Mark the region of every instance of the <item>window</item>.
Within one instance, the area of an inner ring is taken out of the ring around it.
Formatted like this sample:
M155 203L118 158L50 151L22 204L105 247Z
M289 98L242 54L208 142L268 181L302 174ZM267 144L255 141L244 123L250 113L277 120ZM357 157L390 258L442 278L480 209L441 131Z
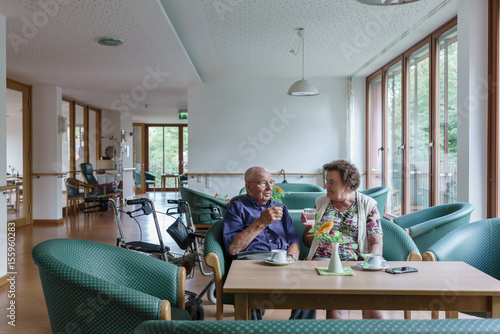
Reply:
M457 64L458 60L457 55L457 29L454 28L441 36L438 40L439 63L438 61L439 93L437 104L439 107L439 199L439 204L451 203L456 202L457 198L457 110L458 106L457 93Z
M386 213L395 216L419 210L433 205L456 202L457 120L457 40L456 17L367 78L367 182L367 187L386 185L390 187L390 194L387 200Z

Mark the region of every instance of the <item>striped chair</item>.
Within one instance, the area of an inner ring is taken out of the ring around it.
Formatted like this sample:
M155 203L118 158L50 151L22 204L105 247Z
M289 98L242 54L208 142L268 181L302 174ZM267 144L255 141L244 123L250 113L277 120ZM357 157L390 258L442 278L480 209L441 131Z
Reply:
M85 333L130 333L142 322L148 320L191 320L189 313L184 310L185 296L184 292L186 275L185 269L157 259L122 248L88 240L64 239L53 239L42 242L34 247L31 254L34 262L39 268L39 272L52 330L55 334L70 331Z
M500 280L500 260L498 257L500 253L500 218L492 218L471 223L458 228L451 232L429 247L422 257L424 261L463 261L493 277ZM466 312L469 314L481 317L486 317L486 313L476 312L472 313ZM438 312L433 312L433 318L438 318Z

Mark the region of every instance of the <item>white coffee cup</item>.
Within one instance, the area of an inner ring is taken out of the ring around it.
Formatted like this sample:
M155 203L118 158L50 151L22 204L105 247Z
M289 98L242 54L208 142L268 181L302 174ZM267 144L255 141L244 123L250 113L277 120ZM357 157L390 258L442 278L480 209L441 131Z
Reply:
M312 208L305 208L303 212L304 216L306 220L306 224L310 225L314 225L315 223L315 221L316 209Z
M287 254L286 250L285 250L276 249L271 251L271 261L274 262L279 263L283 263L287 261Z
M381 268L382 266L382 256L378 254L366 254L366 259L365 261L369 264L371 268Z

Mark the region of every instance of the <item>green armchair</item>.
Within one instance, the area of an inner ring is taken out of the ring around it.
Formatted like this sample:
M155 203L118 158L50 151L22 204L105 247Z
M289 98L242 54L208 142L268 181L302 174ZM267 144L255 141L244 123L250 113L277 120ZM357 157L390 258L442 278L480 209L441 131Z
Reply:
M182 199L188 202L191 212L193 223L196 229L207 229L214 223L219 219L212 219L209 210L201 210L196 207L197 204L204 205L213 204L219 207L219 208L223 217L228 207L229 203L226 201L204 193L197 191L187 187L180 187L179 191L180 191Z
M81 171L86 183L93 187L93 192L89 195L100 197L120 197L122 193L122 189L114 189L112 184L110 183L99 184L97 180L93 174L93 168L92 164L88 163L81 163L80 166Z
M500 263L498 256L500 249L500 218L493 218L470 223L460 227L452 231L432 245L422 255L424 261L463 261L476 268L497 279L500 279ZM465 312L468 314L481 317L486 317L486 313L476 312ZM437 312L433 312L433 318L437 318Z
M387 199L388 193L390 189L389 187L385 186L381 186L379 187L375 187L360 191L360 192L373 198L377 201L377 208L379 212L381 217L383 216Z
M148 190L149 185L152 185L154 190L156 191L155 182L156 176L152 173L145 171L145 176L146 190ZM137 185L141 185L142 183L142 173L143 172L135 170L137 171L134 171L134 176L135 184Z
M33 260L38 267L52 331L58 333L69 331L77 331L83 333L130 333L142 322L148 320L191 320L188 312L184 310L185 296L184 290L186 275L185 269L157 259L122 248L88 240L66 239L53 239L42 242L34 247L31 254Z
M445 204L427 208L398 217L394 218L393 222L406 230L415 242L421 253L425 252L429 247L454 229L469 223L471 214L474 208L472 204L461 202Z
M275 185L279 187L285 192L315 192L326 193L325 189L321 187L314 184L302 183L275 183ZM241 190L240 188L240 194L244 194L246 193L246 189L244 186Z
M212 225L207 232L205 238L204 251L205 263L213 269L215 286L216 312L216 320L223 320L223 305L225 304L234 305L234 294L223 293L223 283L226 277L228 268L228 263L225 257L226 254L223 243L223 220L219 220Z

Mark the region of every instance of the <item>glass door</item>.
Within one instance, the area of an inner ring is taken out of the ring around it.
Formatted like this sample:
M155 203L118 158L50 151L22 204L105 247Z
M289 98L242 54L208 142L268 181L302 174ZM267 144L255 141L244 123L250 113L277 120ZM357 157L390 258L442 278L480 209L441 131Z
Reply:
M385 113L386 117L386 121L385 128L387 129L385 149L386 147L387 185L391 188L390 192L391 196L387 197L386 212L398 216L402 214L403 193L403 158L404 154L403 135L403 125L402 100L403 96L402 87L402 64L399 62L391 67L386 71L386 109Z
M178 176L184 172L185 167L187 167L187 127L184 125L150 125L147 129L148 136L147 163L147 171L155 176L155 188L162 188L168 191L177 190L178 184Z
M431 139L430 98L430 78L429 43L417 50L408 57L408 100L409 144L409 168L410 182L409 186L410 194L410 201L409 212L413 212L425 208L429 207L431 192L431 158L433 147L433 143Z
M31 147L31 135L30 128L31 116L29 107L30 91L29 87L13 81L7 80L6 109L6 144L7 184L12 188L7 195L7 218L9 222L14 221L17 227L30 224L32 223L31 208L31 165L28 158Z

